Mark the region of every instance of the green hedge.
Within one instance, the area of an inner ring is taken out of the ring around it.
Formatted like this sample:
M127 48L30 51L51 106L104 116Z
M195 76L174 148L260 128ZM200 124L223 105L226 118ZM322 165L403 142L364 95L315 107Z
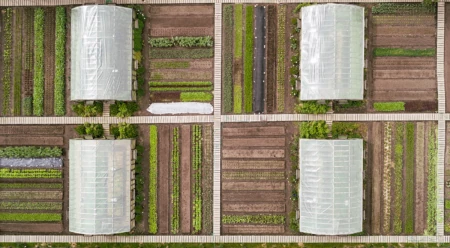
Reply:
M373 50L373 55L376 57L394 56L411 57L434 57L436 54L436 50L435 48L423 49L413 49L393 48L376 48L374 49Z
M212 58L214 55L214 50L211 48L186 49L181 50L175 49L169 49L158 48L154 49L150 49L150 59L191 59Z
M208 92L182 92L180 95L180 100L183 102L210 102L212 101L213 97L212 93Z
M246 23L245 32L245 42L244 65L244 110L246 114L252 112L253 92L253 47L254 40L253 33L253 6L246 6L246 15L245 19Z
M190 87L207 86L213 86L212 82L206 81L192 81L174 82L164 82L154 81L150 81L149 84L150 87L179 87L184 86L182 87L187 87L192 86Z
M414 124L410 122L406 124L406 147L405 151L406 153L405 159L406 157L406 181L405 179L406 185L405 184L406 192L406 196L404 201L405 203L405 234L414 234L414 197L415 199L414 192L414 172L415 150L415 128Z
M65 64L66 56L65 58L66 40L66 11L64 7L56 7L56 28L55 51L55 71L54 94L54 110L56 116L61 116L65 115Z
M235 13L234 14L234 58L236 59L240 59L242 58L243 34L242 32L243 28L243 5L241 4L236 4L235 6L234 4L234 9Z
M12 63L12 37L13 39L12 30L12 8L7 8L4 14L4 29L2 33L4 39L3 46L3 81L2 79L3 85L3 112L2 110L3 115L8 115L11 113L10 108L10 99L11 85Z
M51 213L0 213L0 221L7 221L28 222L57 222L61 221L61 214Z
M222 223L225 224L284 224L285 222L285 216L283 215L261 214L257 215L223 215L222 218Z
M33 115L38 116L43 116L44 112L44 56L44 10L41 8L36 8L34 14L34 64L33 101Z
M149 43L151 47L158 48L165 48L174 47L176 46L189 48L194 47L213 47L214 43L213 37L209 36L203 36L201 37L184 37L162 38L149 38Z
M223 77L223 113L231 113L233 110L233 5L228 5L224 7L223 20L224 30L223 57L224 68Z
M0 148L0 158L39 158L54 157L58 157L62 156L62 149L58 147L48 147L28 146L16 146L12 147L8 147Z
M374 107L375 111L383 112L387 112L404 111L405 109L405 103L403 102L376 102L375 104L374 102Z
M157 196L158 174L158 159L157 161L158 153L158 133L157 126L154 125L150 125L149 136L150 134L150 141L149 158L150 162L149 177L149 210L148 219L149 229L149 233L156 234L158 230L158 224L157 201Z

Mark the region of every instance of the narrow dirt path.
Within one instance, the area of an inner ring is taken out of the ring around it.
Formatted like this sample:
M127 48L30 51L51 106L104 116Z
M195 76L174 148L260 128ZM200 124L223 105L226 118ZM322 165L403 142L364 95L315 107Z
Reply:
M369 135L370 135L369 141L372 141L372 162L372 211L372 234L380 234L381 220L381 207L382 195L381 186L382 180L383 146L383 123L379 122L372 123L372 129Z
M158 163L158 225L158 229L160 234L168 234L169 232L169 180L170 142L169 137L170 130L169 126L161 126L159 132Z

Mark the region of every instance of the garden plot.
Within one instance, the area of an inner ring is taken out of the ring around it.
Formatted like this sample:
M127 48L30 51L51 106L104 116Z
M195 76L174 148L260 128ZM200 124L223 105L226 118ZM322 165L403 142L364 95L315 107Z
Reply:
M236 4L224 6L222 19L223 25L223 79L223 103L223 112L227 114L256 113L281 113L289 111L294 100L290 94L290 88L285 86L287 82L286 67L290 63L287 59L289 51L289 33L285 30L288 25L287 11L290 11L288 16L293 15L292 11L296 6L259 4L257 5Z
M213 5L192 5L188 6L180 5L175 6L157 5L144 6L144 12L147 17L144 35L148 33L148 44L146 40L144 53L147 49L149 58L145 61L149 69L149 94L148 98L150 103L197 102L212 103L213 78L214 14ZM160 108L165 105L158 105L154 107ZM145 109L149 106L147 101Z
M450 123L446 123L446 140L445 161L445 220L444 231L447 236L450 232L450 141L449 143L450 137Z
M368 166L365 174L370 176L366 179L365 210L365 230L374 235L436 235L436 174L437 152L437 125L433 122L374 122L369 124L368 155Z
M212 126L208 125L151 125L149 132L149 175L148 228L150 234L212 234Z
M404 102L404 111L433 112L437 110L436 57L436 7L425 7L421 4L403 4L381 3L371 7L372 43L373 50L372 73L373 83L368 85L369 89L369 102Z
M290 129L286 126L277 124L271 125L259 123L255 124L247 124L238 123L224 125L222 131L222 167L221 204L222 234L279 234L290 233L287 224L287 217L290 210L289 185L287 180L290 164L287 146L290 141L288 134Z
M5 8L0 10L1 27L0 48L2 55L0 62L0 69L2 73L2 85L0 89L0 111L3 116L27 116L31 115L40 116L60 116L65 115L65 69L66 59L65 55L66 45L66 12L70 10L64 7L24 8Z
M67 160L65 160L65 152L68 148L65 143L73 133L65 128L71 129L74 127L54 126L0 126L0 168L0 232L13 233L59 233L64 232L64 215L63 206L68 193L62 194L65 188L63 179L65 175Z

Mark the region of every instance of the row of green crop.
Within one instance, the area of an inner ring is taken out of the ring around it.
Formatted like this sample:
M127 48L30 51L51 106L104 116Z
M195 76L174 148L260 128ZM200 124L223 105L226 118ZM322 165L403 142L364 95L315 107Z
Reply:
M1 213L0 211L0 221L7 221L28 222L57 222L61 221L61 214L51 213Z
M1 201L0 204L0 210L62 210L62 202L29 202L9 201Z
M62 200L63 192L61 191L26 191L20 190L22 191L0 191L0 199L3 200Z
M191 59L212 58L214 55L214 50L211 48L202 48L185 50L171 49L170 50L157 48L155 49L150 49L149 56L150 54L150 59Z
M223 215L222 218L222 223L225 224L284 224L285 222L285 216L283 215L261 214L257 215Z
M377 14L394 15L401 15L406 13L413 14L432 14L436 13L436 9L435 7L431 7L427 5L419 3L406 3L408 4L402 3L378 3L372 7L372 14L377 15Z
M193 202L193 219L192 224L194 233L199 233L202 228L202 130L200 125L193 125L192 138L192 145L193 143L192 152L192 165L194 176L193 193L194 197Z
M253 45L254 41L253 30L253 18L254 6L246 6L245 27L245 41L244 64L244 113L252 113L253 93Z
M56 116L61 116L65 115L65 64L66 56L65 58L66 35L66 11L64 7L56 7L56 23L55 56L55 66L54 99L54 111Z
M171 230L172 234L176 234L179 232L180 220L180 207L179 203L180 195L180 178L179 174L180 170L180 162L179 157L180 159L179 148L179 129L180 128L176 127L173 129L172 146L171 166L172 172L172 189L171 204L172 202Z
M150 64L150 69L186 69L190 67L190 62L188 61L151 61Z
M403 189L402 185L403 175L402 176L403 168L403 155L404 127L404 123L397 123L396 126L394 137L395 137L394 160L394 205L393 218L394 218L393 222L393 226L394 234L398 234L402 233L402 207L403 203L402 196L402 189Z
M214 87L210 86L202 86L200 87L150 87L150 92L166 92L175 91L188 92L207 91L212 91Z
M373 106L375 111L382 112L389 112L404 111L405 109L405 103L403 102L375 102Z
M234 60L242 63L243 35L243 4L235 4L234 7L234 29L233 27L234 33ZM239 76L234 78L236 80L233 84L234 87L233 92L233 112L237 114L242 113L242 78L243 77Z
M428 136L428 183L427 194L428 198L427 203L427 228L424 235L429 235L431 236L436 234L436 226L437 204L437 184L436 180L437 176L437 148L436 133L437 131L434 125L430 129Z
M374 48L373 51L373 56L376 57L396 56L409 57L434 57L436 54L436 49L434 48L420 49L414 49L394 48Z
M223 20L224 35L223 52L223 61L224 65L223 80L223 110L226 114L232 112L233 108L233 6L229 5L224 7Z
M36 8L34 14L35 12L34 21L34 63L33 86L33 115L40 116L44 115L44 10L41 8Z
M151 47L158 48L166 48L178 46L179 47L185 47L189 48L194 47L211 47L214 45L214 41L212 37L210 36L204 36L202 37L178 37L166 38L168 37L160 38L149 38L148 43L149 43Z
M213 96L211 92L182 92L180 95L180 100L183 102L211 102L213 98Z
M157 214L157 196L158 170L157 166L158 148L157 149L158 143L158 130L156 125L150 125L149 136L150 134L149 164L150 162L149 173L149 210L148 217L149 233L156 234L158 230L158 224L157 226L158 221Z
M13 115L18 116L21 114L21 103L22 99L21 97L22 75L22 39L15 39L14 50L14 79L13 84L14 82L13 90L14 104ZM21 11L17 11L15 15L15 22L14 29L15 37L20 37L22 34L23 25L22 22L22 15Z
M0 183L0 189L62 189L63 187L64 186L60 183Z
M208 81L192 81L172 82L164 82L154 81L150 81L149 84L150 87L192 87L207 86L211 86L212 88L212 82Z
M12 21L13 23L12 16L12 9L7 7L4 17L4 25L3 36L4 40L3 47L3 102L3 115L10 115L10 100L11 82L12 60Z
M406 154L405 158L406 172L405 184L406 190L406 196L404 201L405 203L405 234L413 234L414 230L414 171L415 149L415 128L414 124L410 122L406 124L406 148L405 150Z
M62 170L52 169L14 169L2 168L4 169L0 169L0 178L62 178Z
M276 96L277 112L283 112L285 105L284 99L285 89L284 85L285 83L285 54L286 56L285 47L285 33L286 11L286 5L280 5L277 10L278 27L277 30L277 73Z
M54 157L58 157L62 156L62 149L58 147L47 147L27 146L16 146L12 147L8 147L0 148L0 158L37 158Z

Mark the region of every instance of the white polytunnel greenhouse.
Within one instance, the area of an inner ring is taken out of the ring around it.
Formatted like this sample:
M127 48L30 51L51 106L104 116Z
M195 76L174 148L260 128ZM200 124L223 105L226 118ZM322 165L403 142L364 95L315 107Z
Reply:
M362 100L364 87L364 8L359 6L338 4L321 4L301 8L301 59L300 63L301 79L301 83L300 100Z
M75 101L90 100L113 100L132 101L132 93L132 9L123 7L99 5L88 5L73 8L71 14L71 100Z
M69 216L69 231L76 233L88 235L114 234L128 232L134 227L134 210L131 206L134 199L134 173L132 173L132 150L133 140L77 140L71 139L69 145Z
M305 233L320 235L347 235L362 232L363 215L363 142L361 139L341 140L328 140L300 139L300 146L299 159L300 163L299 204L299 231Z

